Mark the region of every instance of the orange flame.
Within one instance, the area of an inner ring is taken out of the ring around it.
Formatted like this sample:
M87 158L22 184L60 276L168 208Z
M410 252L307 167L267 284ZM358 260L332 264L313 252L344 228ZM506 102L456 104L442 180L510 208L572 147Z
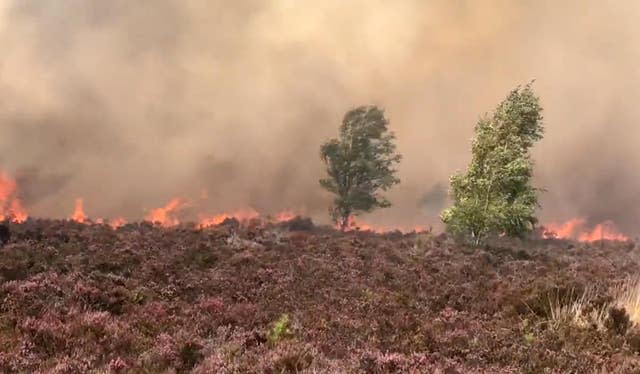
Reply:
M16 196L11 202L8 209L9 213L8 215L11 217L14 222L21 223L25 221L28 217L27 211L23 208L21 202ZM4 216L4 214L1 215Z
M584 227L586 220L578 218L567 221L561 225L553 224L545 225L545 231L542 235L546 238L571 239L575 239L582 242L593 242L602 240L621 241L626 241L630 239L618 231L613 222L608 221L598 224L591 230L585 230Z
M80 223L84 223L87 219L87 217L84 211L83 200L82 198L77 198L75 201L75 208L73 213L71 217L72 220Z
M120 217L116 217L118 218L111 219L109 222L109 226L114 229L116 229L122 226L124 226L127 222L124 218Z
M17 191L17 185L15 181L7 175L1 172L0 173L0 221L8 218L15 222L24 222L28 216L27 212L23 207L20 200L16 195Z
M253 209L238 210L234 213L223 213L212 216L199 215L199 227L203 228L206 227L210 227L219 225L227 219L235 219L243 223L253 220L261 219L262 215ZM268 216L260 223L264 225L267 221L271 222L280 223L290 221L299 215L290 210L284 210L286 211L279 212L272 216Z
M105 219L101 218L97 218L95 219L95 223L100 225L104 224L108 224L112 229L116 229L126 224L126 220L121 217L117 217L119 218L105 220ZM87 223L86 221L83 223Z
M411 232L420 233L428 231L424 227L416 226L411 229L403 228L396 228L371 225L366 223L357 222L353 216L349 217L348 228L349 231L368 231L379 234L388 233L392 232L397 231L404 233L413 233ZM339 225L335 227L339 230Z
M199 227L203 228L215 226L219 225L228 219L235 219L241 222L245 222L254 219L258 218L260 216L258 212L252 209L246 209L248 210L243 210L232 213L223 213L212 216L199 215Z
M288 210L277 213L275 216L275 221L278 223L290 221L297 217L297 213L296 215L293 211Z
M579 228L585 224L585 219L572 219L568 221L559 225L554 223L549 224L545 225L545 229L544 236L547 238L554 238L563 239L570 238L574 237L575 233Z
M591 232L581 234L579 238L580 241L591 242L601 240L624 241L630 240L629 238L618 231L611 220L603 223L596 225Z
M146 215L145 219L153 223L158 223L163 226L166 227L176 226L180 223L178 219L174 216L176 212L184 208L187 204L186 202L180 199L176 198L168 202L164 207L153 209L150 213Z

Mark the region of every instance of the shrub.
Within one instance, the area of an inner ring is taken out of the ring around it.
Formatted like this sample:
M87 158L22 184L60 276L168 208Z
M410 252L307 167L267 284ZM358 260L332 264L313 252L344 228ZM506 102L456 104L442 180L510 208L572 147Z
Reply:
M188 372L193 369L196 365L204 359L204 356L201 351L203 347L199 344L195 342L187 342L180 348L179 355L181 372Z
M619 335L624 335L631 326L630 318L624 308L620 309L615 307L609 309L608 319L606 321L606 325L609 330Z
M282 314L280 318L276 321L274 325L270 331L267 338L270 345L274 345L285 338L289 337L291 335L290 326L290 322L288 314Z

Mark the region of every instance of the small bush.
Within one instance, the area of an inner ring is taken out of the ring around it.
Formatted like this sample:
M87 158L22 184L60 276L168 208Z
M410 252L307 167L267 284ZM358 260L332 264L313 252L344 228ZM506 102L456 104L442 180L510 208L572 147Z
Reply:
M264 357L263 371L266 373L299 373L307 369L313 364L314 358L314 351L310 347L300 346L297 344L284 344L273 350Z
M283 314L274 325L267 337L269 344L274 345L285 338L291 336L289 315Z
M624 335L631 326L630 318L624 308L617 308L613 307L609 309L608 318L606 321L606 327L611 331L619 335Z
M188 342L184 344L180 350L179 355L181 371L184 372L188 372L193 369L196 365L204 359L204 356L201 351L202 347L200 344L193 342Z

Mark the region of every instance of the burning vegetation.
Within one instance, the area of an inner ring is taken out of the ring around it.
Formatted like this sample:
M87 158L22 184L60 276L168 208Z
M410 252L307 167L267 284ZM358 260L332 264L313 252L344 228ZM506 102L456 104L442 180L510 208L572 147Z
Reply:
M447 231L462 241L478 245L492 236L513 236L523 238L534 234L549 239L571 239L583 242L605 241L625 241L629 238L618 230L611 220L590 226L585 219L577 218L560 224L550 223L536 229L537 219L534 214L540 190L530 185L534 165L528 150L543 136L541 105L530 84L512 91L493 113L480 119L476 126L476 135L472 144L472 160L466 173L454 175L451 180L452 206L441 213ZM344 116L338 138L330 139L322 145L320 154L326 166L327 177L320 180L320 185L336 197L329 211L336 228L343 231L367 231L377 233L393 232L426 232L423 226L407 228L387 227L366 223L359 216L377 209L390 207L391 202L382 194L401 181L395 176L401 156L396 153L395 136L388 128L390 122L382 109L376 106L361 106L350 111ZM149 222L168 228L196 219L199 228L215 227L231 220L244 225L287 222L301 215L290 209L267 216L251 208L241 208L236 211L208 214L198 210L198 204L176 196L161 207L150 209L143 219ZM5 173L0 173L0 219L23 223L29 216L20 199L17 182ZM84 198L77 198L70 220L80 223L106 224L115 229L128 223L123 217L107 219L99 217L90 218L85 212ZM199 192L202 200L209 200L208 190L204 189Z
M548 239L568 239L583 242L591 242L603 240L610 241L628 241L629 237L620 232L612 221L608 221L589 226L586 219L580 219L576 218L560 224L551 223L545 224L541 227L541 237ZM203 228L218 226L231 219L246 225L252 222L265 222L280 223L290 221L301 215L292 210L285 210L269 215L264 215L253 209L244 209L233 212L212 214L198 213L195 221L198 227ZM21 223L26 221L29 215L19 198L19 187L14 179L5 173L0 173L0 200L2 208L0 216L0 220ZM184 223L189 223L190 219L180 220L182 213L194 205L185 199L175 198L168 202L162 207L151 209L145 217L146 221L168 228L177 226ZM407 227L390 227L366 223L359 220L354 216L350 216L346 226L347 230L382 234L391 232L416 233L431 231L433 229L421 226ZM76 198L74 205L73 213L68 218L73 221L85 224L104 224L114 229L127 224L127 220L122 217L109 218L91 217L86 214L83 198ZM342 229L339 224L336 229Z
M543 235L547 238L570 239L577 240L583 242L591 242L604 240L625 241L630 240L627 236L619 232L612 221L596 224L593 228L589 229L585 219L573 219L562 224L549 224L545 226Z
M336 1L206 1L0 0L0 160L0 373L105 374L219 374L640 373L640 248L636 236L639 150L636 131L640 111L637 106L640 46L636 27L640 1L604 6L597 0L552 6L555 2L390 1L378 0ZM541 80L507 89L527 75Z
M590 227L583 218L536 227L537 189L530 185L533 164L527 151L542 135L540 108L529 86L514 90L492 115L478 122L469 170L452 178L453 205L442 214L447 231L438 235L421 227L402 229L370 225L361 221L361 214L392 204L381 194L400 182L395 173L399 158L383 110L370 106L357 108L345 115L339 137L322 145L321 156L327 167L327 177L319 182L336 197L330 211L334 226L318 226L291 209L267 215L250 208L214 214L201 211L197 202L177 197L145 213L144 222L128 222L123 218L93 218L84 198L77 198L68 220L31 219L21 202L19 185L8 175L0 174L1 225L0 294L0 372L37 372L188 373L313 373L532 372L639 372L640 361L640 282L626 274L638 272L638 248L609 221ZM199 198L209 200L209 194L203 189Z
M28 216L26 209L24 209L18 195L18 193L16 181L0 170L0 220L4 220L7 219L16 222L22 222L26 220Z

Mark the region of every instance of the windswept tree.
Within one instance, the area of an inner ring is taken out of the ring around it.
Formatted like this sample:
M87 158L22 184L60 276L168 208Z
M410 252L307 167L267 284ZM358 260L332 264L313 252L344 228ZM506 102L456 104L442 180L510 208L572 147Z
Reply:
M449 232L477 245L491 235L505 235L515 237L522 237L533 230L536 223L535 210L539 206L537 194L539 190L531 185L533 162L530 155L530 150L536 141L542 140L544 129L542 123L542 108L529 83L525 86L514 89L496 109L492 115L481 118L476 125L474 138L472 144L472 159L466 173L454 175L450 180L453 205L442 213L442 218Z
M388 122L383 110L375 106L361 106L350 111L346 114L341 125L339 137L331 139L321 146L321 158L326 164L328 177L320 180L320 184L330 192L336 195L330 213L334 221L343 231L348 228L351 217L362 213L369 212L377 208L385 208L391 205L389 201L380 194L401 181L396 176L396 167L401 159L400 155L396 153L395 138L394 134L388 131Z

